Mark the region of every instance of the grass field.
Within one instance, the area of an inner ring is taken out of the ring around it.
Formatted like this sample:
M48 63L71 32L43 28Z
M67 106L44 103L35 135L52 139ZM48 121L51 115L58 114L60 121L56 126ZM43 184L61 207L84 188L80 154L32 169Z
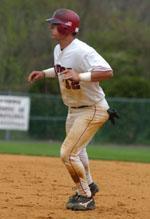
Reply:
M88 152L90 159L109 160L127 161L138 162L150 163L150 147L143 147L121 146L99 145L89 145L88 148ZM51 156L58 157L61 143L43 142L14 142L0 141L0 153L11 154L31 155L46 156Z

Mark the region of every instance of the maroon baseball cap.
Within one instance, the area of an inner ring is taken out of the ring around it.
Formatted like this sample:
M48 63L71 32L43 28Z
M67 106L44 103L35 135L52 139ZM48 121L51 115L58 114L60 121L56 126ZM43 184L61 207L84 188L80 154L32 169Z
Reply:
M51 24L61 24L59 25L63 27L61 28L65 28L69 33L77 33L79 31L80 19L79 15L72 10L68 9L60 9L56 10L51 18L46 19L47 22Z

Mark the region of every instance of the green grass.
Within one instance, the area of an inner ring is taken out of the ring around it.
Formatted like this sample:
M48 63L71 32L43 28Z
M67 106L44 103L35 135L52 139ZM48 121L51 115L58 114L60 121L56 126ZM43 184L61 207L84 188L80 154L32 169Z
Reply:
M148 147L138 147L124 146L120 146L96 145L89 145L88 148L88 152L90 159L109 160L128 161L137 162L141 162L150 163L150 148ZM46 156L54 156L58 157L59 155L60 147L61 143L41 142L11 142L1 141L0 144L0 153L11 154L31 155Z
M96 159L107 160L111 160L126 161L139 162L150 163L150 148L146 147L142 147L124 146L97 146L91 147L91 145L88 149L88 150L90 157L91 158Z
M59 151L60 145L58 143L40 142L9 142L1 141L0 144L0 153L13 154L30 155L48 156L59 156Z

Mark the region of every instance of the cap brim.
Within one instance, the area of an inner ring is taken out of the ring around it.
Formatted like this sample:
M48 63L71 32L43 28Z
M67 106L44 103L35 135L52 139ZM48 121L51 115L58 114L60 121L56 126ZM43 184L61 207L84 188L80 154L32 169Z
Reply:
M46 23L47 22L51 24L62 24L63 22L56 18L50 18L46 19Z

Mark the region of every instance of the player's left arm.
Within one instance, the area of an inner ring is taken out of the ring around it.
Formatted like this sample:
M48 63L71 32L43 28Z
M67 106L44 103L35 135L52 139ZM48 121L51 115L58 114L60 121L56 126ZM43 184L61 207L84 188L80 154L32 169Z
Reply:
M73 69L66 69L62 72L60 73L64 75L64 79L69 80L67 79L78 82L81 81L96 82L106 80L112 77L113 75L113 71L109 64L103 58L103 57L98 54L94 49L87 53L80 58L81 61L80 66L84 66L83 69L85 69L85 72L77 72Z
M86 72L80 73L79 76L80 80L86 81L90 81L95 82L106 80L112 77L113 75L113 71L111 67L105 59L93 49L90 49L88 53L85 53L83 61L84 63L85 69L89 70Z
M113 77L113 70L108 70L106 71L92 71L91 74L91 81L94 82L106 80L112 77ZM80 77L82 77L81 75Z

